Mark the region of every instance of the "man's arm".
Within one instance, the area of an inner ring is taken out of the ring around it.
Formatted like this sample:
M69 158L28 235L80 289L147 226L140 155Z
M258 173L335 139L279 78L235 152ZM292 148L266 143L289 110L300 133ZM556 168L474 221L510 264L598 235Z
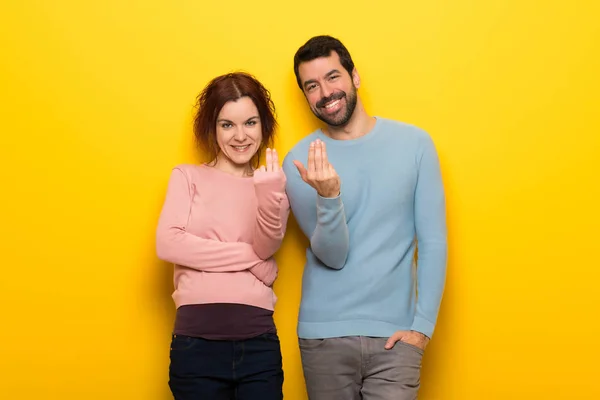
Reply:
M440 306L445 284L447 261L447 235L445 201L445 197L439 161L435 146L430 137L426 134L422 138L422 151L418 160L418 177L416 186L414 207L418 252L417 277L417 297L416 312L411 329L422 333L430 338L433 333Z
M334 269L341 269L345 264L349 249L349 234L343 205L341 195L331 198L324 198L317 194L316 209L317 207L317 220L315 229L310 238L311 248L316 257L320 259L327 266Z
M321 142L312 144L309 150L308 165L308 170L298 161L294 159L294 155L290 152L284 161L283 167L288 179L288 194L293 212L299 225L305 234L310 240L311 249L314 255L327 267L340 270L345 264L349 250L349 233L341 195L341 183L338 175L328 161L325 144ZM316 191L315 196L305 197L306 190L300 185L309 185ZM313 225L316 210L316 223ZM306 202L312 202L308 206Z
M237 242L231 243L201 238L186 231L191 208L191 199L190 186L184 172L178 168L174 168L171 174L165 200L159 219L156 235L156 248L158 257L165 261L203 271L224 272L240 271L249 269L261 262L250 244Z

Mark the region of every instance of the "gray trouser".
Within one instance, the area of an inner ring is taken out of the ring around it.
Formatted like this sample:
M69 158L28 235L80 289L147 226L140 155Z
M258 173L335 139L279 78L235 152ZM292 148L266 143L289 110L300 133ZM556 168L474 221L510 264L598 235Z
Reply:
M420 384L420 371L423 352L420 348L400 341L390 351L384 348L387 338L353 337L324 339L299 339L300 351L309 400L416 400Z

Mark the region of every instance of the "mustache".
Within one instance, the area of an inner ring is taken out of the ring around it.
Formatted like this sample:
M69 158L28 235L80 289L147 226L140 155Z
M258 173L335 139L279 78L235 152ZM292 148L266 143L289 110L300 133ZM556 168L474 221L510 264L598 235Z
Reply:
M317 108L322 108L328 103L332 101L338 100L343 98L346 97L346 93L342 91L334 93L333 94L327 97L323 98L316 103Z

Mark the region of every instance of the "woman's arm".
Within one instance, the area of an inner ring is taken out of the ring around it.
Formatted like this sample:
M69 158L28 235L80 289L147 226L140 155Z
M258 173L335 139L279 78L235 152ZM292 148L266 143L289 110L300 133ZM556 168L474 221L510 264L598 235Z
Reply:
M187 232L187 228L192 202L191 187L185 173L179 168L174 168L169 181L166 197L159 219L156 235L156 247L158 257L165 261L203 271L224 272L247 270L257 265L262 261L257 255L250 244L238 242L223 242L201 238Z

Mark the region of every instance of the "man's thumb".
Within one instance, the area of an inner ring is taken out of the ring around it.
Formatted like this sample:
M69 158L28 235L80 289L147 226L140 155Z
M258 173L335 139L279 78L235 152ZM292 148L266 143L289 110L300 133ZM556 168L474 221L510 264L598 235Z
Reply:
M307 178L307 172L305 168L301 162L296 160L293 161L294 164L297 168L300 175L302 179L306 182Z

